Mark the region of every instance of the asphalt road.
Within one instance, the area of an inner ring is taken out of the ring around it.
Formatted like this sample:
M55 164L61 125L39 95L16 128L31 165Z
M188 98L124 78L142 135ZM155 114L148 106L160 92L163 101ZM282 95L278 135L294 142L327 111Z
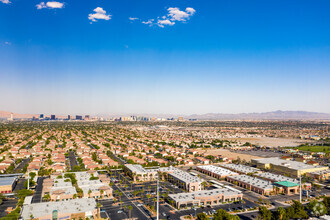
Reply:
M18 166L14 168L14 173L18 173L22 172L23 169L25 165L29 163L30 162L30 158L27 158L23 160Z
M73 167L77 165L78 165L78 163L76 159L75 154L73 151L69 151L69 158L71 170L73 170Z
M37 181L37 185L35 190L35 194L34 192L33 197L31 203L38 203L42 202L42 195L43 179L44 181L45 177L38 177Z

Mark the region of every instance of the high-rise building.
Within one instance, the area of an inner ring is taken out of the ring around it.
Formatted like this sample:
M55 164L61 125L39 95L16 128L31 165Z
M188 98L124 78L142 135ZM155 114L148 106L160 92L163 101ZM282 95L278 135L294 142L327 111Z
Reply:
M90 120L90 115L85 115L85 120Z
M76 120L82 120L82 116L76 115Z
M14 119L13 113L11 113L10 118L8 118L9 121L13 121Z
M68 120L71 120L72 119L71 115L68 115Z
M43 119L44 118L44 114L40 114L39 119Z
M56 119L56 116L55 115L51 115L51 118L49 119L54 120Z

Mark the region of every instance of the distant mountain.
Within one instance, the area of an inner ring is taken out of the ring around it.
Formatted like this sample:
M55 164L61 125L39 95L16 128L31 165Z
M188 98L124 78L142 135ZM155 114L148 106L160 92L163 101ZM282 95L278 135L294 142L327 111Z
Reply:
M33 116L37 116L39 115L29 114L25 114L13 113L14 118L32 118ZM13 112L4 111L0 111L0 118L9 118L11 117L11 113Z
M330 118L330 114L326 113L309 112L303 111L282 111L278 110L278 111L259 113L250 113L230 114L214 113L202 114L198 115L198 114L191 115L187 117L188 119L209 120L311 120L316 119L321 120L321 119L325 120L329 120Z
M323 113L300 111L282 111L278 110L278 111L259 113L249 113L231 114L215 113L199 114L195 114L188 116L183 115L161 114L135 114L111 115L113 117L129 116L130 115L149 117L176 118L182 115L186 119L211 120L330 120L330 113ZM34 114L25 114L13 113L15 118L20 118L24 119L28 118L32 118L33 116L37 117L40 115ZM0 111L0 118L4 119L10 118L12 112L4 111ZM98 115L97 116L106 118L110 116L106 114ZM60 115L56 115L57 118L66 118L67 116Z

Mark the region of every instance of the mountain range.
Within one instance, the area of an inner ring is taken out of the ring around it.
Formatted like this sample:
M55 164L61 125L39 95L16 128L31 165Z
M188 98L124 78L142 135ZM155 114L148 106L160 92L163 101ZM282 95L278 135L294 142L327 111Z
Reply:
M188 118L190 119L207 120L316 120L314 119L321 120L326 120L330 119L330 114L328 113L309 112L305 111L284 111L278 110L278 111L258 113L250 113L230 114L214 113L202 114L198 114L190 115Z
M217 113L197 114L189 115L190 116L181 115L186 119L209 120L330 120L330 113L324 113L301 111L284 111L278 110L278 111L258 113L245 113L233 114ZM176 118L180 115L175 115L165 114L161 115L151 114L145 114L144 117L158 117L169 118L173 117ZM32 118L33 116L38 117L38 114L27 114L13 113L14 118ZM4 111L0 111L0 118L10 118L12 112ZM121 117L119 116L107 115L107 116L103 115L104 118L111 117ZM61 118L66 118L66 116L56 115L56 117ZM139 115L143 116L142 114L138 114Z

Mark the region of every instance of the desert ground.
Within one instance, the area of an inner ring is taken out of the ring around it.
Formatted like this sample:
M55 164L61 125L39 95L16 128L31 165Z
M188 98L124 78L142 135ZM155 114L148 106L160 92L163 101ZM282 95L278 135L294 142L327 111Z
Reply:
M237 159L238 157L242 160L251 161L251 159L256 159L261 158L261 157L250 155L247 153L249 153L248 151L246 152L247 154L236 153L225 149L198 149L199 153L204 153L205 157L207 155L211 155L216 156L220 155L223 157L225 157L233 159Z
M263 146L276 147L280 146L283 147L293 147L298 146L307 142L312 142L307 140L302 140L290 138L279 138L261 137L257 137L255 138L224 138L224 140L241 142L242 143L248 142L252 144Z

